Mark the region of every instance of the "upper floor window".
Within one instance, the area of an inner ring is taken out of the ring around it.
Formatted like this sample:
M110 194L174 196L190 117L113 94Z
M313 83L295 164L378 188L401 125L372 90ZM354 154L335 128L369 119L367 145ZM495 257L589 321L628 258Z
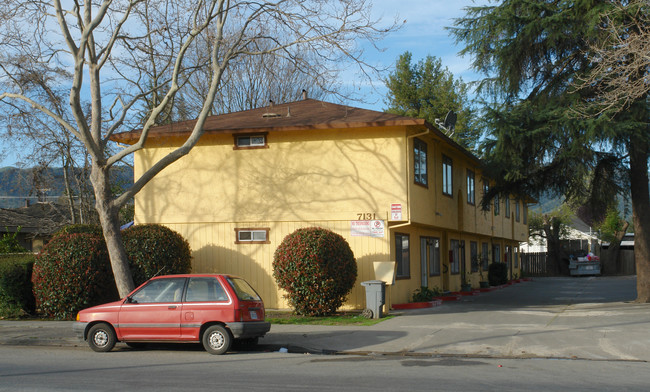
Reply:
M483 196L485 197L489 191L489 180L485 179L483 179ZM490 208L490 206L488 203L487 205L487 209L489 212Z
M271 243L268 239L269 229L267 228L251 229L245 228L247 229L235 229L236 235L236 239L235 243Z
M522 202L523 206L523 223L526 224L527 224L527 214L528 214L527 210L527 206L526 204Z
M235 149L240 149L263 148L268 148L267 139L267 135L263 133L261 134L234 135L235 143Z
M520 205L519 200L514 200L515 204L515 218L518 223L520 220Z
M427 168L427 147L426 143L419 139L415 138L414 141L414 183L426 186L428 185Z
M442 172L443 170L442 177L442 192L444 195L453 196L453 163L452 159L448 157L443 155Z
M474 205L475 205L475 175L473 171L469 170L467 170L467 203Z
M494 198L494 215L497 216L500 214L500 204L499 195L496 195Z
M505 199L504 204L505 202L505 216L506 218L510 218L510 198L508 195Z

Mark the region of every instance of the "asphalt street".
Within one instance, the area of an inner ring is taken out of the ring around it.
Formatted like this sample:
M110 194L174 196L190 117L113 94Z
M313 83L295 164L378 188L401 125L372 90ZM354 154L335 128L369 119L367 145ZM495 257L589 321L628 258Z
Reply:
M636 303L636 278L632 276L616 277L590 277L536 278L532 281L514 284L495 291L464 297L459 301L445 302L441 306L415 310L390 310L395 317L370 327L357 326L273 325L269 334L260 340L260 350L335 354L461 357L468 358L547 358L610 361L646 362L650 360L650 304ZM0 345L88 347L74 336L70 321L18 321L0 320Z

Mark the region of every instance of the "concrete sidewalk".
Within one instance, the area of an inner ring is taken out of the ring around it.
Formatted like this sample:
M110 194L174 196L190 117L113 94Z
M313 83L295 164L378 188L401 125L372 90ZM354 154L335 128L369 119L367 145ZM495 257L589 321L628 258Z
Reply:
M472 357L561 358L600 360L650 361L650 304L639 304L632 302L636 295L636 277L590 277L568 278L537 278L531 282L519 283L497 291L466 297L456 302L445 302L442 306L428 309L391 311L398 316L370 327L293 325L273 325L269 334L260 340L261 348L268 350L287 348L289 352L421 355L456 355ZM49 321L0 321L0 344L48 346L86 346L73 335L70 322Z

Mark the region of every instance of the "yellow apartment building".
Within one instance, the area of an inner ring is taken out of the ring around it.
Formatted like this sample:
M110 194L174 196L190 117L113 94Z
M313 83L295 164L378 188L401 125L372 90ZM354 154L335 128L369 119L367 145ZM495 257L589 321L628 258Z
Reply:
M358 279L345 307L361 309L365 308L365 294L361 282L375 279L374 261L392 261L396 263L396 282L386 290L390 303L408 303L414 291L422 286L452 291L460 290L463 278L478 288L482 266L487 281L487 262L507 262L511 276L519 273L518 244L527 240L526 204L514 197L495 202L490 211L483 212L479 205L482 191L490 183L483 175L480 160L448 138L434 126L422 120L309 99L212 117L206 121L204 135L189 154L162 171L135 198L135 224L150 223L163 224L181 233L189 242L193 252L193 271L236 274L250 281L258 291L269 308L287 308L288 304L272 276L273 253L285 236L299 228L317 226L331 229L346 238L358 262ZM135 179L185 140L194 125L193 120L157 127L151 130L146 146L135 155ZM134 143L139 135L138 131L116 134L113 139L121 143Z

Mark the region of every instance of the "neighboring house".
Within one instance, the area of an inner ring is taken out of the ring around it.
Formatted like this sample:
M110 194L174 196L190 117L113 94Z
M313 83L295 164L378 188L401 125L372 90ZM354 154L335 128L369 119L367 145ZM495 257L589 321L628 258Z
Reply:
M519 243L527 240L526 204L514 198L499 202L489 211L483 212L479 205L482 192L490 183L483 177L481 161L423 120L308 99L300 101L211 117L206 120L204 136L189 154L165 169L136 195L135 223L159 223L174 229L187 238L193 251L193 271L229 273L245 277L257 288L269 308L285 308L289 306L273 279L272 263L274 252L285 236L301 227L321 226L341 234L351 246L358 264L358 280L345 306L349 308L364 308L366 298L360 282L375 279L373 261L396 261L396 283L386 291L390 303L408 303L414 290L424 286L460 291L463 272L476 288L479 281L478 263L472 263L482 255L487 259L509 263L511 273L519 273L518 253ZM152 128L145 148L135 154L135 179L165 155L183 143L194 125L194 120ZM115 135L112 140L128 144L137 142L139 130Z
M563 249L568 254L582 252L587 253L591 252L599 256L601 244L596 232L587 224L575 215L572 215L568 230L568 235L560 241ZM528 242L521 245L520 250L524 253L543 253L547 252L547 246L546 239L542 238L539 239L529 238Z
M17 238L20 244L27 250L35 253L39 252L42 248L49 240L54 233L64 226L70 223L70 215L69 210L65 207L54 203L44 202L40 202L19 208L9 209L0 209L0 235L18 232Z

